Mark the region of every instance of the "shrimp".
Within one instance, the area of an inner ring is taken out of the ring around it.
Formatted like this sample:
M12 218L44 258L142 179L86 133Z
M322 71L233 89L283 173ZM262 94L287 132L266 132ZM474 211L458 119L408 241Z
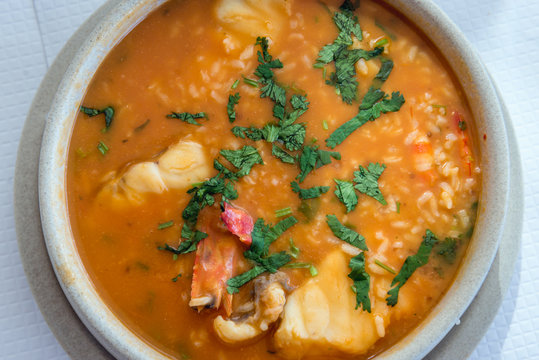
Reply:
M460 139L460 155L464 166L467 170L470 177L472 174L472 167L473 159L472 154L470 148L468 144L469 140L465 130L466 128L461 125L465 124L460 113L457 111L452 112L453 123L456 128L458 135Z
M426 136L422 136L417 138L413 145L413 156L414 166L415 170L419 172L421 178L426 182L432 185L436 179L437 175L434 169L434 157L432 145Z
M252 242L251 234L254 226L252 217L244 210L230 205L226 202L224 202L224 210L221 214L221 218L231 233L239 237L240 241L244 244L250 246Z
M198 243L196 252L191 289L191 298L189 305L194 308L197 308L199 312L204 308L218 309L223 301L223 307L227 315L230 316L232 309L232 295L226 291L226 281L234 275L240 251L237 241L227 238L218 239L218 236L210 236Z

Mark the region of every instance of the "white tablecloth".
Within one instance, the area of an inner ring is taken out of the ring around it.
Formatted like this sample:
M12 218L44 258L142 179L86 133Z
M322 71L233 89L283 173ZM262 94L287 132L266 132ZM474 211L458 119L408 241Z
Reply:
M539 1L533 0L435 0L457 24L477 49L498 84L510 111L521 151L524 173L525 212L521 254L518 259L509 290L493 323L470 359L539 359L539 110ZM28 108L42 78L65 42L77 28L105 0L0 0L0 223L0 359L67 359L68 357L48 328L33 298L24 274L17 246L13 215L13 178L17 146Z

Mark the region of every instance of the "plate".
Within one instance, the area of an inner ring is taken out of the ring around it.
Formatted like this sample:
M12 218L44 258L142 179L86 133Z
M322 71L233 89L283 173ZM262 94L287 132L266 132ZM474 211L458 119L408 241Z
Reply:
M96 25L100 18L112 8L114 2L107 2L73 35L50 68L40 86L30 109L22 134L18 152L15 175L15 217L18 242L23 265L31 289L38 305L51 330L65 350L73 359L113 359L86 328L71 307L58 283L49 259L42 233L38 200L37 178L39 155L45 118L61 78L85 34ZM520 236L522 229L522 221L523 187L519 153L509 115L500 97L504 113L504 117L510 150L510 161L511 173L509 198L513 199L507 212L506 224L497 254L487 277L475 299L461 318L460 324L454 327L426 358L431 359L445 359L466 358L472 353L494 318L508 289L520 248Z

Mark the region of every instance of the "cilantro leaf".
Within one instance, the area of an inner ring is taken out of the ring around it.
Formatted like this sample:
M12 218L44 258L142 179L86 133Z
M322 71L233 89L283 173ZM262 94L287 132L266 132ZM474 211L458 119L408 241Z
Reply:
M323 194L328 192L330 188L329 186L317 186L306 189L302 189L296 181L292 181L294 182L291 182L292 191L299 194L299 198L303 200L317 198Z
M283 108L286 104L286 92L284 88L279 85L273 80L269 79L264 82L265 85L260 89L261 93L260 98L268 97L272 100L277 104L281 105Z
M367 169L360 165L359 167L359 171L354 171L354 182L357 184L353 187L362 193L363 193L374 198L382 204L387 205L386 201L378 186L378 180L381 175L386 167L385 164L373 163L369 163Z
M281 160L282 162L290 164L295 164L296 160L296 157L291 155L287 152L275 144L273 144L272 147L272 155Z
M264 138L262 131L262 130L252 126L248 128L249 127L242 127L236 126L231 129L232 132L235 136L243 139L248 138L254 141L258 141Z
M269 246L288 229L298 222L293 216L291 216L280 221L273 227L264 223L264 220L260 218L255 222L253 230L251 234L252 238L252 242L250 248L244 252L244 257L257 263L253 268L244 273L232 278L227 281L227 291L231 294L238 292L241 286L265 272L275 273L281 267L291 261L292 257L284 251L272 254L268 256Z
M198 119L203 118L208 119L207 113L201 112L193 114L185 112L181 113L180 113L173 112L165 117L170 118L179 119L187 123L199 126L203 125L199 123L195 120Z
M262 274L266 271L264 267L259 265L257 265L245 272L232 278L228 279L227 284L227 292L230 294L238 293L240 287Z
M338 160L342 159L340 153L331 151L321 150L316 146L310 146L308 145L304 147L299 159L300 174L296 177L300 183L304 181L305 177L312 171L330 163L331 163L331 158Z
M110 126L111 126L115 111L114 111L113 107L109 106L102 109L97 109L80 106L80 112L84 113L90 117L96 116L100 114L104 114L105 116L105 126L107 130Z
M364 310L370 313L371 311L371 306L369 294L370 286L370 277L365 268L365 257L363 252L362 252L356 256L351 258L349 264L351 271L347 276L353 280L353 289L356 295L356 309L361 306Z
M341 224L335 215L330 214L326 216L326 220L328 225L332 231L335 236L344 241L362 250L367 251L368 249L366 245L365 238L353 230Z
M307 100L306 96L295 94L291 96L290 102L294 110L305 110L305 112L308 108L309 103Z
M192 229L194 228L197 222L200 211L207 206L212 206L215 202L214 195L220 194L227 199L234 200L238 196L232 184L220 176L222 174L217 174L217 175L205 181L200 185L192 187L187 193L192 196L188 204L182 213L182 217Z
M377 89L369 90L369 91L363 100L358 114L353 118L343 124L332 133L328 139L326 139L326 145L330 148L334 148L341 143L352 133L357 129L369 121L373 121L382 115L382 113L393 112L398 111L404 103L404 97L398 92L393 92L390 99L383 91Z
M387 58L381 57L383 58L380 58L381 62L381 66L380 69L375 77L376 80L378 80L377 84L380 85L377 87L381 87L382 83L386 81L390 74L393 68L394 64L392 60Z
M336 189L334 193L340 201L344 204L346 208L348 213L353 210L354 210L358 203L358 198L354 190L353 182L343 180L333 179L336 183Z
M279 140L281 140L286 148L291 151L299 150L303 144L305 139L306 133L305 124L295 123L288 126L281 128L279 132Z
M189 253L195 251L197 246L200 241L208 237L208 234L198 230L192 231L194 230L189 229L188 225L184 224L182 228L181 234L182 240L177 248L172 247L166 243L164 247L158 249L169 251L177 255Z
M439 248L437 252L437 254L441 256L447 263L452 264L454 263L456 259L457 249L457 241L456 239L447 237L447 238L439 243Z
M232 124L236 119L236 113L234 107L238 104L241 97L238 91L237 93L233 95L229 95L229 97L227 107L227 112L229 120Z
M263 164L263 160L257 150L251 146L247 145L237 150L227 150L225 149L220 151L220 154L226 159L235 167L239 169L235 174L237 178L242 177L249 174L252 167L256 164Z
M283 66L282 62L278 59L277 59L266 62L260 63L256 69L254 73L257 77L262 78L267 80L271 79L274 75L273 71L270 69L277 68L282 68Z
M396 277L393 280L391 284L392 290L391 288L388 292L389 297L385 299L389 306L395 306L398 301L398 295L400 289L412 275L416 269L427 264L432 248L439 241L431 231L427 229L419 248L415 255L408 256Z

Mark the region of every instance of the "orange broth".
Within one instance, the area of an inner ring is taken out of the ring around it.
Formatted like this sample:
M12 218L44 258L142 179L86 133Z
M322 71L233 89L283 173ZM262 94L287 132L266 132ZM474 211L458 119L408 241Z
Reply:
M289 186L299 173L296 165L285 164L271 155L271 143L238 138L229 130L234 126L255 126L260 128L272 120L273 101L260 97L259 90L241 81L233 91L231 85L243 76L253 79L257 63L255 37L232 31L219 22L211 1L170 1L149 15L112 50L95 74L82 105L93 108L115 107L115 116L109 131L103 132L103 118L79 114L72 135L69 154L67 188L72 230L82 259L96 289L118 318L148 343L173 358L214 359L276 359L271 341L272 332L241 346L225 345L214 333L211 322L222 309L197 312L189 307L194 252L174 259L171 253L157 249L167 243L176 247L181 238L182 211L189 202L188 187L168 190L159 194L144 194L144 202L112 206L106 197L98 195L111 172L120 173L139 161L151 161L173 144L185 137L202 145L210 165L221 149L237 149L247 144L256 147L265 164L256 166L235 184L239 197L232 203L246 210L253 218L278 223L275 211L289 206L299 222L271 245L271 252L289 250L290 237L301 251L294 261L311 263L316 267L330 250L342 248L342 241L334 236L326 223L325 214L332 214L364 236L369 250L365 252L373 295L386 292L394 275L373 264L376 258L398 272L407 256L415 254L427 228L441 240L449 237L458 239L456 259L451 265L433 249L428 264L418 269L400 290L399 303L391 309L391 319L383 338L358 358L368 358L392 346L424 318L450 286L472 230L479 193L480 172L472 137L473 118L462 93L450 70L432 45L403 18L376 2L364 0L356 12L363 31L366 50L382 38L388 39L384 56L394 60L394 69L382 87L385 92L401 91L406 101L399 111L387 113L357 129L336 149L343 157L314 171L299 185L303 188L325 185L331 188L316 201L319 208L311 219L298 210L302 202ZM359 103L345 104L332 86L324 84L323 71L314 67L320 48L336 39L338 32L327 9L335 12L341 3L329 0L327 8L317 1L295 1L280 33L271 40L269 52L284 63L283 69L274 69L276 79L288 89L287 94L306 93L310 108L297 121L307 123L305 143L327 150L324 141L339 126L356 115ZM357 192L359 203L349 214L335 195L335 179L351 180L359 165L366 167L371 162L387 165L378 183L387 202L385 206L368 196ZM220 226L218 200L216 205L202 210L199 221L211 235L234 241L235 237ZM359 99L366 93L380 65L375 58L358 67ZM199 119L201 127L165 117L172 112L206 112L209 119ZM290 278L291 288L296 288L312 277L308 269L281 268ZM241 93L234 124L229 123L226 109L228 94ZM227 50L223 43L228 31L235 34L242 49ZM464 130L456 126L454 112L468 124ZM109 149L104 155L95 147L102 141ZM172 219L174 225L160 230L157 226ZM424 171L425 153L432 167ZM245 259L241 264L244 271L251 266ZM335 68L328 64L327 75Z

